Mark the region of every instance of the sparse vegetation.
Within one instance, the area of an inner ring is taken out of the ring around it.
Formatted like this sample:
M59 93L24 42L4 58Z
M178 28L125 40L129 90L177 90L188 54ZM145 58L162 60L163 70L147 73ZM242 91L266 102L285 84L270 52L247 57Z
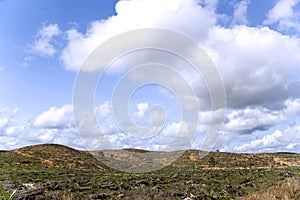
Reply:
M38 145L8 152L0 153L0 181L5 191L11 191L18 190L15 198L20 199L30 198L49 199L153 199L235 199L245 197L254 199L253 195L266 194L259 191L270 191L280 183L289 180L285 184L290 184L290 180L299 180L300 174L300 155L283 153L279 154L239 154L212 152L200 159L197 155L199 151L191 150L187 151L176 161L169 166L158 171L141 174L130 174L110 169L97 160L89 153L58 145ZM117 156L113 156L115 151L99 153L108 159L121 159ZM128 160L115 160L126 166ZM141 154L146 151L135 150ZM299 188L291 191L299 191ZM287 189L281 189L290 193ZM136 151L132 149L128 151Z
M15 196L17 190L15 190L12 192L4 191L3 187L2 186L1 184L0 187L0 200L13 200Z
M299 200L300 198L300 180L298 179L289 179L285 181L280 183L279 185L268 189L264 191L261 191L244 198L241 199L243 200L264 200L262 199L271 200L275 200L279 199L286 200Z

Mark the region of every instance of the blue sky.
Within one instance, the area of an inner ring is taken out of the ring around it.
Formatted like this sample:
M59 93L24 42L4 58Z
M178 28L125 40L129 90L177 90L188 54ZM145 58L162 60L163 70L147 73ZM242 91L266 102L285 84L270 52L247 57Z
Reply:
M5 0L0 2L0 149L12 149L28 145L43 143L58 143L84 149L85 144L80 140L73 114L73 88L78 73L85 59L103 42L115 35L138 28L157 28L175 31L190 37L207 52L222 77L227 99L225 122L214 148L224 151L241 152L264 152L287 151L300 152L300 91L300 0L292 0L154 0L100 1L96 0L62 1L55 0L43 1L31 0L25 1ZM141 51L125 57L114 63L98 86L95 98L95 111L100 125L107 139L116 148L130 147L157 150L162 149L175 138L181 126L187 133L192 125L180 120L181 112L185 112L189 101L180 103L170 91L158 85L150 84L133 93L128 106L128 112L134 122L141 126L147 126L151 121L160 120L160 116L150 120L150 111L153 106L160 105L164 108L167 119L162 131L152 138L135 138L124 132L116 125L112 111L111 97L114 88L120 78L130 70L131 65L156 58L156 62L168 63L179 71L195 89L200 103L198 131L190 148L201 149L205 138L211 115L208 92L202 80L186 70L187 65L170 55L159 55L152 52ZM99 143L98 148L108 148L104 143ZM147 78L142 76L133 78L133 81ZM186 95L183 89L177 96ZM182 148L179 143L174 149Z

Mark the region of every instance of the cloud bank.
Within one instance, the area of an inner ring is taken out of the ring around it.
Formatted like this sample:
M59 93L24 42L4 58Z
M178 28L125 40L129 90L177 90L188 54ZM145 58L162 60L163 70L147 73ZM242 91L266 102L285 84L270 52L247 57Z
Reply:
M269 10L263 23L257 26L248 26L247 10L252 1L246 0L237 1L233 6L233 12L231 16L222 15L216 12L219 1L199 0L131 0L129 1L119 1L116 5L116 14L106 19L91 21L84 33L76 29L60 30L57 24L51 24L43 27L37 34L36 39L31 46L32 51L42 56L51 56L58 53L61 60L66 70L78 72L84 61L93 50L103 42L109 38L125 31L140 28L159 28L173 30L189 36L199 44L208 54L216 66L224 82L227 96L228 110L222 138L223 146L234 145L226 150L242 152L246 151L267 150L286 149L295 150L299 145L299 138L291 133L299 131L297 126L287 128L282 124L299 122L293 118L299 114L300 91L299 93L300 79L299 69L300 65L299 12L299 0L278 0L274 6ZM72 109L69 105L58 108L51 108L43 113L34 120L33 124L35 128L48 130L65 129L73 129L74 123L71 115ZM107 119L106 124L107 130L112 136L111 140L115 143L126 146L134 144L138 147L156 147L160 144L152 143L148 144L138 141L133 142L124 135L112 135L116 130ZM52 39L62 32L66 35L66 45L58 52ZM111 113L110 103L106 102L97 108L103 118L107 118ZM136 117L143 118L148 108L147 101L137 105ZM180 72L188 76L188 82L197 85L201 85L200 80L191 73L187 72L182 68ZM180 121L169 124L166 132L172 132ZM0 121L0 129L6 127L9 121L3 117ZM231 144L234 138L241 138L245 144ZM230 26L222 25L219 21L231 19ZM200 102L204 102L202 92L202 88L198 87ZM261 134L256 140L251 137L254 133ZM127 65L126 59L119 65ZM288 145L287 139L295 142ZM209 108L205 108L202 113L208 112ZM279 130L273 131L273 128L279 126ZM115 72L123 71L121 68Z

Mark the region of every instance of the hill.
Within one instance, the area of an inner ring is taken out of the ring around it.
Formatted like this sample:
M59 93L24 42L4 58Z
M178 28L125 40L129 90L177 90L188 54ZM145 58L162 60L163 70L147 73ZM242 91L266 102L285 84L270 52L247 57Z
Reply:
M254 169L268 169L272 168L283 169L289 167L295 167L300 166L299 154L285 153L280 153L248 154L240 154L220 152L205 152L197 150L193 150L170 152L154 152L135 149L126 149L124 150L113 150L97 151L91 152L95 157L109 165L121 170L139 172L147 171L147 167L151 169L158 168L168 165L171 167L187 169L216 170ZM178 159L173 159L174 157L178 157Z
M163 158L175 152L153 152L134 149L97 151L93 152L80 151L60 145L48 144L32 146L1 153L0 158L0 181L7 192L17 189L16 199L120 199L232 199L241 198L277 185L284 180L298 180L300 176L300 155L288 153L260 154L239 154L216 152L209 153L195 150L191 150L176 153L183 153L181 157L167 167L156 171L138 174L127 173L109 168L95 158L91 154L102 156L102 160L109 160L124 166L133 165L139 167L138 154L149 154L162 155L160 159L158 155L151 161L153 165L164 162Z
M31 146L14 150L6 153L5 152L4 156L11 159L13 164L21 166L41 167L50 168L73 169L88 170L92 169L102 170L105 166L96 159L88 152L76 150L69 147L64 146L55 144L47 144L45 145L41 145Z

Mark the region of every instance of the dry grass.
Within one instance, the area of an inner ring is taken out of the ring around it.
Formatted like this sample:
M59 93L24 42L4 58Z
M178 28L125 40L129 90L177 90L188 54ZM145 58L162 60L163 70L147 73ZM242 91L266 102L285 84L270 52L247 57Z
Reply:
M290 179L282 183L275 187L271 188L266 191L256 193L244 198L241 199L244 200L299 200L300 198L300 180Z
M60 197L60 200L76 200L79 199L75 197L74 194L70 193L71 192L64 191L63 195Z

